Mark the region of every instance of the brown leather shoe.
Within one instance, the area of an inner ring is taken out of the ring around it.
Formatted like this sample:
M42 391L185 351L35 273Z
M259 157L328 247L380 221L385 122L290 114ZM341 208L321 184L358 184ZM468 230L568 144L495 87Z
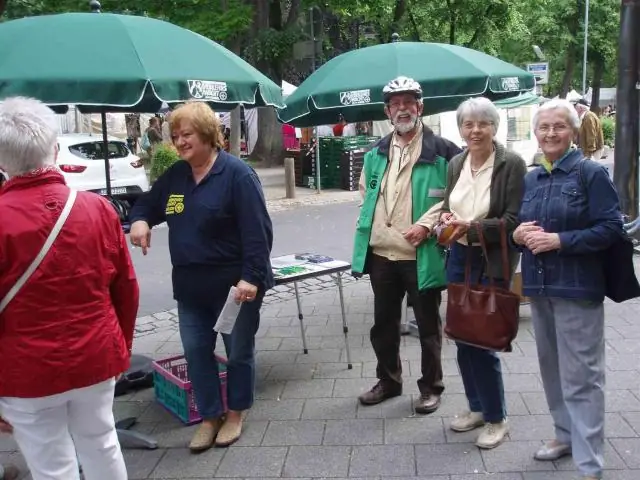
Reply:
M380 380L370 391L361 394L358 398L362 405L375 405L380 403L387 399L402 395L402 387L392 389L386 388Z
M4 468L4 474L0 479L3 480L16 480L18 479L20 475L20 471L16 466L11 464L1 466ZM2 471L0 468L0 472Z
M420 398L415 402L414 407L415 412L419 414L429 414L435 412L439 407L441 403L441 396L434 394L421 394Z

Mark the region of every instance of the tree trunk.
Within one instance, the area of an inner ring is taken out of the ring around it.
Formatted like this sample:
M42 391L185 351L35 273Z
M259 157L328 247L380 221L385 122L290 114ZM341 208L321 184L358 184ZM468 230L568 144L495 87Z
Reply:
M407 0L396 0L394 11L393 20L390 27L391 29L391 34L396 33L401 33L399 32L401 25L401 21L403 18L407 8Z
M229 150L231 154L237 157L240 157L241 149L241 108L243 107L238 106L230 112L230 127ZM242 39L237 36L231 40L228 48L235 54L239 56L241 55L242 46Z
M283 164L284 159L282 129L277 119L276 111L273 107L258 108L258 134L255 146L251 153L250 158L266 167ZM253 35L264 29L282 27L282 20L276 21L276 16L280 9L279 0L272 0L279 3L275 6L268 0L255 0L254 4ZM258 63L257 68L279 85L282 81L282 74L274 66L263 60ZM270 21L274 21L278 24L273 26Z
M281 124L278 122L275 109L271 107L262 107L258 109L258 136L256 144L251 154L250 158L265 167L269 167L284 164L284 158L282 130Z
M411 25L412 26L413 40L417 42L421 42L422 41L420 35L419 28L417 22L413 13L413 11L409 10L408 14Z
M575 47L572 43L567 50L565 61L565 70L562 82L561 89L559 94L560 98L566 98L567 95L570 89L575 67Z
M640 63L637 32L640 27L640 0L623 0L621 4L618 55L618 79L617 86L614 173L614 183L618 192L622 211L634 219L638 213L638 163L640 134L639 133L639 113L638 109L639 97L637 86Z
M455 6L452 4L451 0L447 0L447 4L449 12L449 44L454 45L456 42L456 15Z
M8 0L0 0L0 17L1 17L6 9L8 2Z
M285 23L284 27L289 28L293 26L298 19L300 12L300 0L291 0L290 2L289 11Z
M488 19L494 6L490 4L487 7L481 19L479 19L478 24L479 24L472 36L472 37L467 43L466 41L465 47L470 48L474 48L474 46L479 39L482 34L487 31L487 26L483 20Z
M605 65L603 56L598 54L594 60L594 74L592 84L591 111L600 114L600 109L599 105L600 103L600 93L602 81Z
M344 44L341 32L341 27L339 18L335 15L328 11L322 13L322 22L325 27L325 31L332 48L334 55L338 55L344 52ZM320 34L325 32L314 32L314 36L319 39Z
M241 149L241 107L239 106L230 111L230 137L229 141L230 147L230 153L236 157L240 157Z

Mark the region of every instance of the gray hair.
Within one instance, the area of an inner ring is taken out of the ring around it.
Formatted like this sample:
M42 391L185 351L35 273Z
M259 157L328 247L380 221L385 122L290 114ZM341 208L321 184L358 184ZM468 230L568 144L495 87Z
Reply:
M42 167L54 164L59 125L54 112L39 100L21 97L13 97L0 101L0 168L11 177L25 174Z
M541 112L553 110L563 110L571 126L574 130L578 130L580 126L580 118L572 103L565 99L553 99L541 104L535 113L532 122L535 130L538 126L539 116Z
M498 111L494 104L488 99L484 97L475 97L462 102L457 109L456 116L458 128L461 129L464 122L471 117L490 122L493 128L493 135L496 136L500 122L500 116Z

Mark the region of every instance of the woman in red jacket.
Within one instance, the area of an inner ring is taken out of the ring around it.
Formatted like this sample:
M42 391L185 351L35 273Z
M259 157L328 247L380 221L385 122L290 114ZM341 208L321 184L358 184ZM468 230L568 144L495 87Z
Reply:
M138 301L138 287L125 239L115 210L104 198L92 193L72 192L54 165L57 154L57 121L52 111L36 99L12 98L0 102L0 173L6 180L0 191L0 429L13 428L13 435L30 469L33 480L78 480L78 458L87 480L127 480L127 473L117 436L112 412L115 378L128 368ZM48 240L53 242L47 252Z

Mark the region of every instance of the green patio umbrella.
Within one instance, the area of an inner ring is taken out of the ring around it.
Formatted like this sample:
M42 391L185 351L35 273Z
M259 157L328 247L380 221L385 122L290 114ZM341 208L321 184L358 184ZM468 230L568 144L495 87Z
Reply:
M102 13L65 13L26 18L0 23L0 99L12 96L29 96L41 100L59 113L65 112L69 104L75 104L82 113L102 113L104 152L108 155L105 112L158 112L163 104L170 105L190 100L205 101L215 109L230 110L239 105L283 107L281 88L249 64L222 46L205 37L175 25L154 18ZM104 157L107 195L111 196L109 159Z
M211 40L181 27L153 18L103 13L66 13L62 14L31 17L0 23L0 98L18 95L35 97L52 106L74 104L83 112L120 111L157 112L164 101L169 104L195 99L205 101L216 108L229 110L240 104L283 107L281 88L238 56Z
M332 59L307 78L285 102L287 107L279 111L279 117L282 122L301 127L336 123L341 113L348 122L384 119L382 88L392 79L401 75L410 77L421 83L425 105L425 115L454 110L464 99L475 96L485 96L492 100L498 100L518 95L534 88L535 84L534 76L524 70L484 53L454 45L418 42L394 42L351 51Z
M494 104L497 108L508 109L531 105L536 105L542 102L543 98L539 96L532 92L526 92L517 96L495 101Z

